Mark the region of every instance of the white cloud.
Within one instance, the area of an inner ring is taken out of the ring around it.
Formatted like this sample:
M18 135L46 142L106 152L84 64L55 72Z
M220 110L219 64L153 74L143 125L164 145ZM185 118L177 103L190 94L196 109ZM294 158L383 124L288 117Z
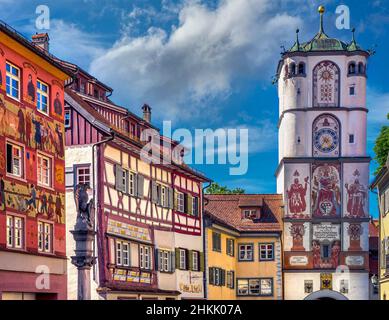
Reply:
M178 24L168 32L158 27L150 27L145 35L136 37L129 35L123 36L114 46L92 62L91 72L114 88L122 104L140 105L146 101L152 105L154 113L161 118L178 118L182 121L194 118L210 111L210 102L228 96L234 88L234 82L243 79L269 79L275 68L274 61L282 43L290 40L293 30L301 23L300 19L286 14L273 14L274 8L269 0L222 0L214 10L197 1L186 1L178 11Z

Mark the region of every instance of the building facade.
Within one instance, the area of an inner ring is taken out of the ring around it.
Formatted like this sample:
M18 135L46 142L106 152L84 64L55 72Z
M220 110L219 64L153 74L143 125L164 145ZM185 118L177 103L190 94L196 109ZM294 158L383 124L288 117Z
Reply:
M67 299L66 254L64 156L64 121L64 86L71 81L71 75L51 57L39 43L48 38L47 34L35 35L32 43L5 24L0 23L0 299L45 299Z
M389 214L388 216L389 210L389 154L386 164L377 175L371 186L372 189L376 189L378 194L379 212L380 210L379 223L379 259L378 268L379 298L382 300L389 300Z
M380 227L379 224L379 220L371 218L369 225L369 268L370 290L370 295L369 300L379 300L379 286L378 282L379 266L379 231Z
M282 197L278 195L206 195L205 218L205 241L207 280L207 299L212 300L279 300L283 299L282 278Z
M370 159L366 153L366 121L367 117L366 96L366 67L370 52L361 49L356 42L354 36L349 44L330 37L325 33L323 25L324 7L320 7L320 30L311 41L300 43L298 36L293 47L283 53L278 68L279 120L279 166L276 173L277 181L277 192L283 194L285 205L283 242L284 246L284 277L285 299L360 299L364 300L369 298L369 245L368 241L369 223L368 200L369 167Z
M66 91L65 101L66 151L66 175L68 226L69 232L75 224L76 210L74 200L74 187L80 184L87 185L90 199L94 199L96 211L96 232L95 255L97 259L91 282L92 286L92 298L115 299L204 299L204 268L202 212L202 183L208 180L201 174L191 169L182 162L183 149L178 143L160 135L158 129L151 125L151 107L143 105L143 119L137 116L126 109L113 103L108 97L112 90L75 65L63 63L78 76L72 88ZM75 299L77 290L76 283L77 274L75 267L69 263L69 298ZM68 255L74 255L74 240L68 239ZM148 144L152 159L146 160L142 151Z

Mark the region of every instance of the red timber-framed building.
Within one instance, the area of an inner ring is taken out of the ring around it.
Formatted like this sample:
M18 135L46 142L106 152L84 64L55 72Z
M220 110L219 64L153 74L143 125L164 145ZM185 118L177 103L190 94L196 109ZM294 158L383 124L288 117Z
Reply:
M35 35L32 43L26 39L5 23L0 22L0 300L67 299L65 208L65 177L63 108L64 104L64 87L71 82L72 75L55 61L54 57L48 54L44 40L48 38L47 34Z
M67 214L68 229L71 230L76 220L76 215L73 197L73 187L81 182L91 185L90 196L95 201L97 225L97 232L95 254L98 259L91 282L92 288L92 299L204 299L204 263L202 214L203 210L202 191L202 183L209 181L205 176L190 168L182 162L183 148L176 142L159 135L159 130L151 125L151 107L143 105L143 119L115 104L109 98L113 90L77 66L69 63L61 63L75 74L76 78L72 88L66 90L65 99ZM150 163L141 159L141 150L149 141L153 141L153 149L171 164L159 164L157 160ZM77 274L75 268L69 264L69 299L76 299ZM74 244L68 236L68 255L74 255ZM146 130L153 130L150 140L142 141Z

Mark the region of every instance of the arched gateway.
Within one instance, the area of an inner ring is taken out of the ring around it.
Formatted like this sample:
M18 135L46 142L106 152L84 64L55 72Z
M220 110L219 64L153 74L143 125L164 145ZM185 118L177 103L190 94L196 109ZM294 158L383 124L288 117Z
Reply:
M315 292L307 296L304 300L349 300L345 296L338 292L330 290L322 290Z

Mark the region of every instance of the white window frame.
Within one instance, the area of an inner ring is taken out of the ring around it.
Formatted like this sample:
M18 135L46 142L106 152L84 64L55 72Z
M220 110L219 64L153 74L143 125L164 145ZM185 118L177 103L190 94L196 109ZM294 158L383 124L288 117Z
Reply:
M199 252L197 251L192 251L192 269L195 271L199 271Z
M184 197L185 199L184 193L180 192L177 192L177 211L182 212L180 213L184 213L185 209L185 202Z
M42 221L38 221L38 251L41 252L48 253L52 253L53 251L53 232L54 228L52 223L50 223Z
M81 166L80 164L80 166L76 168L77 182L78 185L80 182L80 176L82 176L84 180L83 184L84 182L85 184L86 177L89 177L89 186L91 186L91 170L90 166ZM89 170L89 174L84 173L80 173L80 170L87 170L85 169Z
M52 158L41 153L37 153L37 171L38 185L44 186L47 187L51 187L52 185ZM47 181L44 181L43 160L47 160L47 168L45 169L47 172Z
M130 171L128 174L128 180L129 178L128 185L128 189L129 187L128 193L133 196L135 195L135 183L136 183L135 179L135 175L134 173Z
M50 90L48 84L38 79L37 82L37 102L36 106L38 111L46 115L49 115L50 109L50 98L49 100ZM42 96L47 98L47 104L45 105L47 110L45 111L43 110L43 106L44 104L42 100ZM47 91L46 92L41 88L46 87ZM41 104L41 108L40 106Z
M121 266L122 264L122 245L121 241L116 241L116 265Z
M6 64L6 95L9 97L18 101L20 101L21 74L21 70L13 64L7 61ZM17 93L18 93L17 97L13 96L12 93L13 89L17 89ZM12 80L17 81L17 88L12 87ZM12 73L13 69L17 70L18 75L17 76ZM7 87L10 87L10 93L8 93ZM10 66L10 71L7 70L7 66ZM8 81L10 81L9 85Z
M179 249L180 259L179 258L180 268L181 270L185 270L187 269L186 262L186 250L184 249Z
M150 270L151 270L151 249L149 246L141 245L139 246L140 254L140 265L141 269Z
M164 272L170 272L171 268L171 252L164 250L160 250L158 251L159 255L159 271Z
M130 264L130 244L126 242L122 242L122 265L128 267Z
M273 261L274 259L274 244L272 243L260 243L259 246L259 260L262 261ZM262 257L262 253L265 253L265 258ZM271 253L271 258L270 255L270 251Z
M24 225L25 227L24 219L21 217L13 215L7 215L6 217L7 229L7 246L8 248L17 249L23 249L24 247Z
M165 186L161 186L161 203L162 207L167 207L168 205L168 201L167 188Z
M11 175L15 177L23 178L24 176L24 147L18 144L16 144L10 141L6 141L6 152L8 152L7 144L12 146L12 172L8 172L8 163L6 164L7 168L6 169L7 175ZM19 164L18 169L19 167L19 173L15 173L15 164L14 149L18 149L19 151L19 157L16 159L19 159ZM6 154L6 158L8 162L8 154Z
M241 261L254 261L254 245L252 244L239 244L239 255L238 260ZM250 260L247 253L251 251L251 258ZM241 258L241 254L242 250L244 252L244 256L245 257ZM249 250L248 251L248 247L251 247L251 250Z

